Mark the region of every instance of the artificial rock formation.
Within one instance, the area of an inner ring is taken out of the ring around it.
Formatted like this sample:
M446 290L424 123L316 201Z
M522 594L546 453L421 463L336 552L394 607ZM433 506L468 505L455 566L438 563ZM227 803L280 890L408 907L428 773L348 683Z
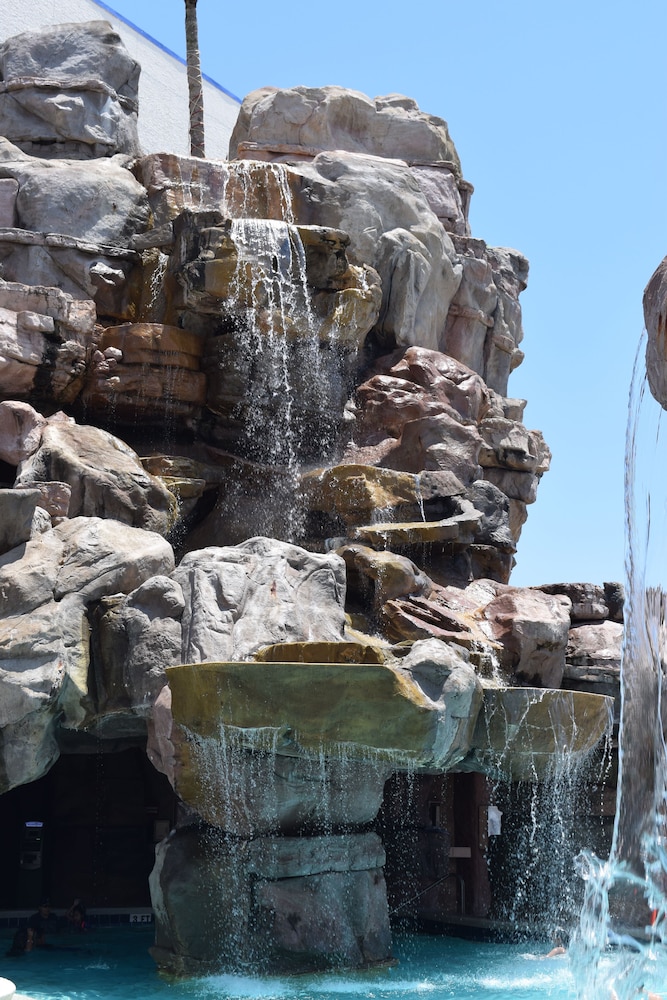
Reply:
M137 153L137 98L140 67L128 54L120 38L106 21L96 21L85 24L64 24L54 27L46 35L42 30L29 31L6 41L0 48L0 133L26 151L42 157L96 158L120 153Z
M644 316L648 339L646 351L646 370L652 394L663 407L667 401L667 260L666 257L658 267L651 278L644 292Z
M378 810L388 810L386 784L407 773L435 782L452 770L512 778L541 773L565 739L573 756L584 756L606 729L608 702L587 692L613 694L619 596L612 588L513 588L509 580L522 525L551 457L542 435L522 424L524 402L507 396L509 374L522 359L520 294L528 278L525 257L471 236L466 215L471 194L445 123L400 94L371 99L337 87L256 90L243 102L228 163L138 152L135 133L137 68L104 21L27 33L0 46L0 704L0 791L15 789L47 774L61 754L139 747L169 780L177 806L174 829L160 844L150 885L157 922L155 957L161 967L188 974L226 966L292 969L375 963L390 958L391 940ZM210 910L210 880L228 905Z

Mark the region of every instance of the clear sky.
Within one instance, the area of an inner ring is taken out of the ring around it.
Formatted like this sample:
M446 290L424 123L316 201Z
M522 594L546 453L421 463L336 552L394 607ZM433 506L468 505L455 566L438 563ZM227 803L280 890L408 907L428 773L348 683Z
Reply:
M416 99L423 110L447 119L467 179L475 186L471 209L471 232L491 245L516 247L531 260L529 287L522 295L526 360L510 379L509 394L527 399L525 424L542 431L553 452L552 470L544 476L521 538L512 583L520 585L567 581L601 582L624 579L623 474L627 402L634 356L643 325L641 302L644 287L667 250L666 137L667 5L663 0L561 0L557 4L542 0L428 0L336 3L198 0L202 71L241 98L256 87L339 84L374 96L398 91ZM184 0L106 0L109 6L178 54L184 56Z

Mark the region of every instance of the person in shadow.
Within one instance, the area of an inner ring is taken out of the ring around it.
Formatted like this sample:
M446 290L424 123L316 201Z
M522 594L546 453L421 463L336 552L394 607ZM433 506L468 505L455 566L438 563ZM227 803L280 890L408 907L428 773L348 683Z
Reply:
M49 900L43 900L40 904L38 910L28 920L27 927L33 931L33 940L34 946L40 948L49 947L45 939L47 934L57 933L59 928L59 924L57 916L51 912Z
M22 927L17 930L14 935L11 946L7 953L7 957L14 957L23 955L33 950L34 944L34 932L32 928L28 927Z
M75 898L67 913L66 917L69 928L74 931L82 932L86 930L86 911L85 907L79 898Z

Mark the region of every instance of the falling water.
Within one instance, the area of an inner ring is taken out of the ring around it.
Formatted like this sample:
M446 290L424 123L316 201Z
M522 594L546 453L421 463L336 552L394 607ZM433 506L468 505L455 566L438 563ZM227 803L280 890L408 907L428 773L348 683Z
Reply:
M314 314L306 272L306 255L297 227L286 222L242 218L233 220L231 234L238 251L237 273L224 309L235 329L237 375L246 389L235 413L243 429L238 446L244 458L270 470L272 503L262 505L272 523L257 526L257 533L273 534L291 541L298 539L303 515L298 502L300 474L304 463L327 455L334 443L334 431L344 398L344 386L334 337L321 344L318 320Z
M579 996L608 998L612 987L621 1000L632 997L641 985L664 992L667 982L665 959L667 858L666 847L667 759L664 718L666 593L663 588L667 551L665 460L667 449L663 431L663 411L650 394L644 372L646 337L642 337L637 354L631 387L626 447L626 583L625 628L621 673L621 721L619 733L619 778L614 836L610 859L606 863L589 854L580 859L586 887L586 899L574 948Z
M490 799L501 811L504 837L490 839L489 863L495 901L494 918L508 925L508 931L518 937L534 935L538 929L546 940L553 939L558 928L568 933L576 921L582 902L581 880L576 877L574 861L584 845L603 838L602 818L589 816L591 787L600 787L610 759L610 740L601 753L597 751L587 757L575 756L565 747L549 761L546 773L528 775L518 782L500 776L492 783Z
M201 836L213 877L210 884L214 914L221 910L215 932L225 951L219 957L228 969L263 969L271 945L266 922L274 892L288 891L292 879L311 877L311 890L318 898L320 917L334 928L340 918L340 885L352 886L360 874L354 858L378 856L369 863L369 878L381 863L379 839L367 830L370 818L380 807L384 785L390 770L387 760L376 752L343 743L315 746L295 757L283 754L287 743L294 750L298 745L298 734L283 727L251 729L221 724L216 735L204 738L189 732L186 741L194 769L209 807L200 810L208 823Z

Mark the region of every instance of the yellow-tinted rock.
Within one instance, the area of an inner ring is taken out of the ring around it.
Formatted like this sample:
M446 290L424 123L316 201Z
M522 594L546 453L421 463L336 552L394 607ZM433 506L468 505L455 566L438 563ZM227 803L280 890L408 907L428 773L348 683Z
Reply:
M163 359L162 364L192 365L191 358L201 358L204 343L202 337L181 328L164 324L150 323L136 323L106 328L102 336L99 347L102 351L110 347L117 348L123 352L123 361L127 364L153 363L155 355L186 355L185 359L176 361Z
M387 546L425 544L443 541L452 541L458 539L461 530L455 518L447 518L438 521L430 522L387 522L357 527L353 531L353 537L372 546Z
M290 753L290 746L319 753L322 745L352 744L416 762L433 740L434 717L429 718L428 703L420 690L387 666L377 664L285 663L202 663L168 668L168 679L172 692L172 713L176 722L203 737L218 737L221 725L248 730L248 747L252 749L253 735L260 729L275 729L281 732L280 751ZM392 707L392 718L387 715L387 705Z
M255 660L260 662L303 663L339 663L376 664L383 663L385 659L379 647L366 643L346 642L305 641L281 643L264 647L255 653Z
M346 520L355 520L373 510L418 504L420 500L419 481L416 475L368 465L346 464L327 469L310 472L302 477L302 486L310 509L337 513Z
M445 696L433 702L406 671L381 664L244 662L240 663L205 663L175 666L166 669L172 693L172 714L176 724L199 738L223 739L226 728L232 731L236 745L256 749L259 732L275 734L273 742L278 753L296 756L328 755L362 759L369 755L401 767L423 767L439 769L448 765L448 742L458 743L460 725L470 727L470 719L450 718ZM191 758L190 740L181 743L181 780L190 786L192 779L185 776L197 765ZM471 670L465 681L471 685L471 704L475 702L474 688L477 683ZM177 791L188 802L195 789L177 786Z

